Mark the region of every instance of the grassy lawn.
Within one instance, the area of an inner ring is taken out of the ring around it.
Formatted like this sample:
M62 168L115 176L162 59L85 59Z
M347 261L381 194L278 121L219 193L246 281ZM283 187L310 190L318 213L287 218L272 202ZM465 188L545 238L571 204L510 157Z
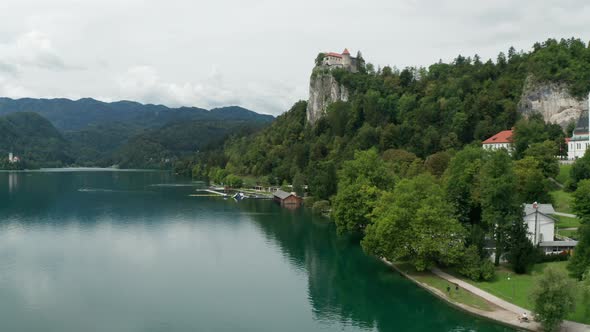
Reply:
M577 218L573 218L561 216L554 215L553 217L558 220L556 224L558 228L567 228L580 227L580 220Z
M421 272L417 272L411 265L403 263L396 263L395 265L401 270L418 281L426 284L439 290L446 295L453 301L486 311L492 311L491 305L483 299L473 294L462 289L456 291L452 284L445 280L427 271ZM450 294L447 293L447 287L450 286L451 290Z
M558 233L559 235L571 238L575 240L578 240L578 234L577 230L558 230Z
M570 164L560 164L559 170L560 169L558 176L556 178L557 181L564 185L565 185L570 176L570 172L572 165Z
M566 192L562 190L551 191L550 193L555 203L554 202L554 207L556 211L566 213L573 213L571 209L571 204L573 199L571 193Z
M517 275L505 268L501 267L496 271L496 276L494 280L486 282L475 282L464 279L466 281L488 292L506 300L528 309L533 309L533 304L529 295L534 287L536 281L542 274L543 269L550 265L566 272L567 274L566 266L568 262L554 262L552 263L544 263L535 265L534 269L530 274L522 275ZM588 324L590 324L590 316L585 315L581 297L577 299L576 311L570 314L567 319Z

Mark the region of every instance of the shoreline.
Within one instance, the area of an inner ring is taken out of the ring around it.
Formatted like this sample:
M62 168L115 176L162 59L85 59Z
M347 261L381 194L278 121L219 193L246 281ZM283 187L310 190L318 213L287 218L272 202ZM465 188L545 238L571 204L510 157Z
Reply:
M486 311L453 301L449 298L441 291L427 284L420 282L397 267L396 265L384 258L379 258L382 262L389 266L405 278L411 281L418 286L422 288L446 303L455 308L462 311L475 316L498 323L505 326L521 330L532 331L542 331L539 323L533 321L526 323L521 323L518 319L519 314L505 309L491 302L486 300L496 310L490 311ZM463 291L470 292L467 290L462 288Z
M493 321L502 325L521 330L534 331L543 331L542 326L534 320L524 323L517 318L525 311L528 316L532 318L533 314L530 310L522 308L514 304L499 298L466 282L445 273L437 269L431 271L434 275L452 284L458 285L464 292L468 292L482 299L491 305L496 310L490 311L484 311L459 302L455 302L438 289L421 282L403 271L391 262L384 258L379 259L409 280L455 308L478 317ZM590 326L585 324L566 320L563 321L558 331L567 332L590 332Z

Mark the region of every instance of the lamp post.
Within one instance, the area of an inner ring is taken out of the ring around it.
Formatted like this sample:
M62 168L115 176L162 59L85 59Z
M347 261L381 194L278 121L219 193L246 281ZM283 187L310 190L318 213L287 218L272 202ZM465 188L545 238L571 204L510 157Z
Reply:
M510 283L511 282L512 286L512 299L514 302L515 298L515 288L514 281L511 281L511 276L508 276L507 279Z

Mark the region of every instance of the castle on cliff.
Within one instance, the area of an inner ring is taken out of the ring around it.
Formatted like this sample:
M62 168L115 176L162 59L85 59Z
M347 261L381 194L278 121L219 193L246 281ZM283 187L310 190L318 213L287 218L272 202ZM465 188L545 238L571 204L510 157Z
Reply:
M342 53L330 52L320 53L324 56L319 65L331 68L343 68L348 70L352 72L358 72L359 66L364 64L360 51L357 53L357 57L352 57L346 47Z

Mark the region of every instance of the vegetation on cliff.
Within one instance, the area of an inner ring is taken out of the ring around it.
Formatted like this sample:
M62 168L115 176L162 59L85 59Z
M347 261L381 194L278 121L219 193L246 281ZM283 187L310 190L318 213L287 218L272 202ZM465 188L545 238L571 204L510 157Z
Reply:
M516 273L526 273L541 258L526 236L526 229L521 216L521 203L537 201L551 202L549 178L558 176L559 170L555 156L565 153L564 133L558 125L547 124L537 114L524 119L516 112L525 78L531 74L539 79L563 82L581 90L583 75L569 72L572 63L585 71L587 59L579 56L579 49L590 52L582 41L572 39L559 41L551 40L535 46L531 52L517 52L512 48L506 54L500 53L495 61L483 61L477 56L469 57L459 56L450 64L439 62L427 68L406 68L402 70L387 67L374 71L371 66L359 74L333 68L329 73L351 93L349 101L330 104L325 115L312 126L306 122L306 102L300 101L265 129L253 135L231 137L222 148L206 150L180 166L179 170L193 168L193 175L222 181L230 176L254 176L260 184L280 184L304 181L308 186L309 203L319 201L317 210L326 211L331 203L331 214L340 232L357 233L366 252L394 260L405 260L419 270L435 265L456 266L457 271L475 280L492 278L494 273L486 246L495 245L495 264L504 255ZM506 151L489 152L481 149L480 142L496 133L514 127L514 151L511 155Z

